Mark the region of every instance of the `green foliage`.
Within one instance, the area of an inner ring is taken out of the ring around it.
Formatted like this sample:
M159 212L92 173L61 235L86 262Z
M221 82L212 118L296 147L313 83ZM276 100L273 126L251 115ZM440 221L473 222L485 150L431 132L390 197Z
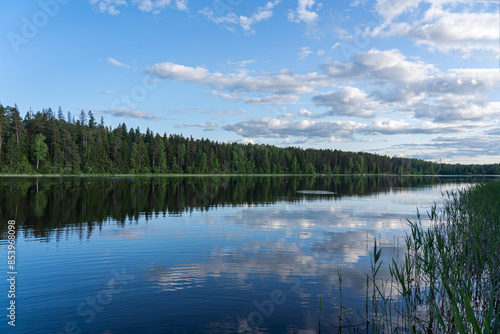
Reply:
M381 250L375 242L372 258L372 274L367 281L367 292L370 285L373 289L372 298L369 302L367 297L367 310L363 316L371 326L364 326L367 333L398 332L425 333L468 333L483 334L498 333L500 328L500 230L498 225L500 221L500 182L492 182L474 186L468 189L447 192L444 207L440 210L434 205L428 213L430 227L424 227L419 213L417 223L408 221L410 230L406 238L406 252L404 260L400 263L394 259L389 267L391 276L389 284L399 291L399 299L385 295L384 283L377 282L376 277L382 262L379 262Z
M138 128L128 130L124 123L113 129L104 126L104 119L97 123L92 112L81 111L76 122L69 111L65 120L63 111L60 107L56 116L50 108L35 113L28 111L24 120L20 117L17 107L4 107L0 104L0 171L4 173L25 173L37 170L36 166L42 159L34 157L32 145L33 139L39 134L45 135L45 141L48 151L43 160L42 172L70 174L79 173L151 173L164 174L168 173L191 174L219 173L260 174L312 174L316 173L351 174L467 174L500 174L500 164L488 165L449 165L414 159L384 156L360 152L343 152L338 150L287 148L279 148L269 145L261 145L213 142L206 139L196 140L191 137L186 138L181 135L155 135L148 129L142 134Z
M40 133L35 136L32 146L32 150L34 158L35 160L36 158L36 169L38 170L40 159L43 163L46 157L48 152L48 148L46 144L45 143L45 139L46 139L44 135Z

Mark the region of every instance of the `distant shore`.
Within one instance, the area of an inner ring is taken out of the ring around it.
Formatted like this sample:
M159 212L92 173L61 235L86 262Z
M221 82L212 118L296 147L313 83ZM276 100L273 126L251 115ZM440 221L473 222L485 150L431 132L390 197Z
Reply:
M151 173L149 174L0 174L0 177L53 177L127 177L131 178L138 177L220 177L247 176L251 177L266 176L322 176L370 176L368 177L377 176L406 177L500 177L500 175L481 174L461 175L460 174L454 175L424 174L372 174L368 173L362 174L317 174L319 173L311 174L230 174L226 173L216 174L155 174Z

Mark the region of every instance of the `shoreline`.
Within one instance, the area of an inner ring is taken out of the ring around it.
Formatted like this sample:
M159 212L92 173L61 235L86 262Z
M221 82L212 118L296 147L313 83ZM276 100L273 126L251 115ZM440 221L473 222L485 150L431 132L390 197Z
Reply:
M500 175L488 174L478 174L464 175L456 174L450 175L428 174L367 174L369 173L363 174L234 174L222 173L220 174L0 174L0 178L5 177L15 177L38 178L63 177L87 177L91 178L106 177L124 177L128 178L141 177L145 178L160 177L234 177L232 176L239 177L243 176L252 177L265 176L263 177L278 176L282 177L285 176L310 176L331 177L348 176L367 177L380 176L403 177L500 177Z

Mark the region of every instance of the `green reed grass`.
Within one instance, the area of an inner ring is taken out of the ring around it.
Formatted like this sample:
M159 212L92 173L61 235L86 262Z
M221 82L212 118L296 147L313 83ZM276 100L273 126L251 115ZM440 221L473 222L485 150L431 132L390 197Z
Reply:
M382 250L376 240L371 258L371 273L367 274L366 307L364 313L356 312L364 321L356 326L338 327L340 332L363 333L500 333L500 182L491 182L444 193L446 199L442 208L438 209L435 204L427 214L431 225L424 228L420 214L417 209L417 222L408 221L409 230L406 236L406 253L402 262L394 259L389 266L390 278L384 282L376 277L382 265L381 254ZM347 313L345 307L341 305L339 320L346 322ZM392 296L393 286L399 292L398 296Z

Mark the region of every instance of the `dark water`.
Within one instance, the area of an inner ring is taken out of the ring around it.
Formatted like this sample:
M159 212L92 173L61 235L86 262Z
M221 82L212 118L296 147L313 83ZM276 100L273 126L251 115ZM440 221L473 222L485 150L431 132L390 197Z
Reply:
M318 333L320 317L322 333L335 332L336 316L340 310L337 270L342 268L343 306L362 309L373 242L376 237L382 245L384 260L387 264L392 256L403 255L405 218L415 219L417 206L422 213L434 203L442 203L441 192L481 181L472 178L399 177L200 177L196 178L48 178L41 179L0 178L1 281L0 288L1 316L0 332L37 333ZM7 325L8 290L7 277L7 222L15 219L17 230L16 253L16 328ZM320 194L296 193L301 190L321 190ZM385 264L381 273L382 278L388 275ZM320 295L322 300L321 317L319 313Z

